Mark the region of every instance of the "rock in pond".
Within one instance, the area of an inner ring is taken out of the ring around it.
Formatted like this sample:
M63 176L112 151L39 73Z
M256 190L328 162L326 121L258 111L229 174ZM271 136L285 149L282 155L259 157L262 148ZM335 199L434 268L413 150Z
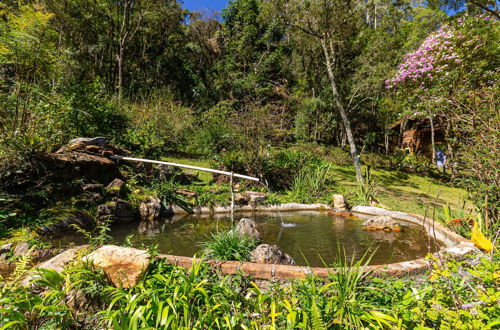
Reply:
M133 208L128 202L121 200L115 200L98 206L97 211L98 216L99 220L110 220L114 222L129 222L135 220L135 213Z
M282 251L279 247L275 245L261 244L256 249L251 252L251 261L253 262L265 264L278 264L291 265L295 265L295 262L292 257Z
M102 269L112 284L117 287L129 288L136 285L140 279L143 273L147 270L151 257L152 256L145 251L132 248L109 245L100 248L89 254L85 259L91 261L94 267Z
M363 224L363 229L366 230L375 230L392 231L397 232L402 231L402 229L398 222L392 218L388 216L375 216L368 218Z
M243 235L247 235L256 239L259 240L261 239L261 235L257 230L255 222L253 220L246 218L242 218L238 223L235 228L234 230L239 233Z
M161 214L161 203L160 199L156 197L150 196L145 201L140 204L139 209L140 216L142 221L154 221L159 219Z

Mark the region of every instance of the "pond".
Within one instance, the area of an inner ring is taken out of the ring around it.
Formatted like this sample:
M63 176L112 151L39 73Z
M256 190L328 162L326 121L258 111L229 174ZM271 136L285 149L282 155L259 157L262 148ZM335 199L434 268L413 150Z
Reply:
M321 267L332 264L338 254L338 244L345 249L347 257L359 260L369 250L374 251L370 264L385 264L416 259L437 251L443 244L429 236L419 225L402 222L405 230L400 232L366 231L362 229L362 219L348 219L330 215L324 212L297 211L276 213L245 215L235 214L235 222L244 217L254 219L262 236L262 243L277 245L294 259L298 265L309 265L315 267ZM200 251L200 244L210 239L212 233L231 228L231 222L229 218L185 216L155 223L137 222L112 225L110 233L113 244L125 244L128 235L134 246L139 248L157 245L161 253L183 256L191 256ZM72 243L80 244L85 243L84 239L76 234L70 234L55 241L55 245L66 246ZM296 225L291 227L281 223Z

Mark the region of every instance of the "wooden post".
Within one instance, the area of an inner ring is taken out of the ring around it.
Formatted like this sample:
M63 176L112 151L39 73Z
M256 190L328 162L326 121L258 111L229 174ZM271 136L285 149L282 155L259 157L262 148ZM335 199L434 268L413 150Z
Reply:
M231 171L230 179L230 183L231 201L231 220L233 224L234 222L234 215L235 197L234 192L233 177L234 173L232 172Z

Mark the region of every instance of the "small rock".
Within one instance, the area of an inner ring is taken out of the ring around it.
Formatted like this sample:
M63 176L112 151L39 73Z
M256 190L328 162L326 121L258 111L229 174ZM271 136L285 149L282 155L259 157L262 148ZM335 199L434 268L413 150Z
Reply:
M6 244L5 244L1 246L0 247L0 254L2 254L10 252L14 244L12 243L8 243Z
M242 218L238 223L235 228L234 230L239 233L243 235L247 235L251 237L253 237L259 240L261 239L261 235L258 231L255 223L253 220L246 218Z
M108 196L117 197L122 197L125 191L126 185L125 187L125 183L122 179L115 178L113 181L106 186L106 191Z
M103 185L101 184L84 184L83 186L82 184L82 189L84 192L91 193L102 193L103 189Z
M159 198L150 196L146 201L145 201L140 204L139 209L141 220L151 222L159 219L161 214L161 202Z
M13 243L9 243L2 245L0 248L0 262L6 262L8 258L9 259L11 251L12 251Z
M13 255L15 257L20 257L28 254L30 249L30 247L28 243L25 242L17 244L14 248Z
M343 195L336 194L332 196L333 200L333 205L335 210L336 209L338 211L345 211L346 209L345 199L344 199Z
M363 224L363 229L366 230L378 230L391 231L398 232L402 230L401 226L392 218L388 216L375 216L367 219Z
M245 191L244 194L248 200L250 204L254 206L265 200L267 198L267 194L259 192L247 191Z
M129 288L135 286L140 279L143 273L147 270L151 257L152 256L145 251L132 248L109 245L102 247L88 255L85 259L91 261L96 268L101 268L104 272L112 284L117 287Z
M241 193L236 193L235 196L235 203L241 205L247 205L249 200L250 199Z
M251 261L253 262L265 264L276 264L295 265L295 261L289 255L284 253L279 247L275 245L261 244L256 249L251 252Z
M98 219L101 220L110 220L114 222L129 222L135 220L134 211L133 207L127 202L122 200L117 200L115 201L109 202L105 204L99 205L97 209Z

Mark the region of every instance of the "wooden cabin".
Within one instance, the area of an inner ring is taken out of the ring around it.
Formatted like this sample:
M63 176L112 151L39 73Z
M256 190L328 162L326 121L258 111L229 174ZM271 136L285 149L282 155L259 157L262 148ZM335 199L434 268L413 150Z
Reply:
M409 118L404 118L391 125L391 142L392 150L402 149L404 150L408 150L416 154L420 154L432 158L432 152L431 123L428 117L414 115ZM444 130L445 130L444 121L439 118L433 118L434 141L436 146L442 145L446 145Z

